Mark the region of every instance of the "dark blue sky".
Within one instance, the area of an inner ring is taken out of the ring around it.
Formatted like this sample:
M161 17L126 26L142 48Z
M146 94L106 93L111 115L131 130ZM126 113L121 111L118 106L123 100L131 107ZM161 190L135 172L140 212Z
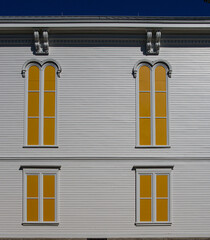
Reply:
M18 16L23 15L90 15L112 15L141 16L210 16L210 4L204 2L204 0L136 0L71 0L0 0L1 6L0 11L0 15L9 16L14 15Z

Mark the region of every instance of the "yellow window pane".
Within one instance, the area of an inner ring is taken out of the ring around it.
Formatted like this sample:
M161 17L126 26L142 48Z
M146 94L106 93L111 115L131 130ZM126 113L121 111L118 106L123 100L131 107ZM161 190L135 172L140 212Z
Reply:
M158 91L166 91L166 71L164 67L160 66L158 66L155 70L155 90Z
M140 145L151 145L151 120L149 119L141 119L139 120L140 124Z
M27 199L27 221L36 221L40 220L38 218L38 199Z
M168 175L156 175L156 196L159 197L168 197Z
M155 103L156 113L156 117L166 117L166 93L158 92L156 92L155 95Z
M167 119L156 119L156 145L167 145Z
M142 66L139 70L139 91L150 91L150 69L146 66Z
M156 217L157 221L168 221L168 200L166 199L157 199L156 202Z
M27 175L27 197L38 197L38 175Z
M43 178L43 187L44 197L55 197L55 176L53 175L44 175Z
M39 68L37 66L33 66L29 68L28 79L28 90L39 90Z
M140 197L151 197L151 175L140 175Z
M140 94L139 92L139 108L140 116L143 117L150 117L150 93L146 92L145 94L145 92L141 92Z
M44 74L44 90L55 90L55 68L51 66L47 66L45 69Z
M55 143L55 119L53 118L45 118L44 121L44 145L54 145Z
M37 118L28 118L28 145L38 145L39 143L39 119Z
M43 202L43 220L46 221L55 221L55 200L53 199L44 199Z
M39 93L37 92L28 92L28 116L34 117L35 116L39 116Z
M45 92L44 95L44 116L55 116L55 92Z
M140 199L140 221L151 221L151 199Z

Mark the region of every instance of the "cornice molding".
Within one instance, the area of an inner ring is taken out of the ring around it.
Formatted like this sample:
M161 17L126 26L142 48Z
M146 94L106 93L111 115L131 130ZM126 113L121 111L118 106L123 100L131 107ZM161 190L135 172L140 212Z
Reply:
M205 161L210 162L210 157L186 157L182 156L176 157L127 157L124 156L114 157L69 157L49 156L51 157L37 157L28 157L30 156L24 157L16 157L18 156L11 157L1 156L0 159L0 161L25 161L26 159L28 166L28 162L31 161L37 160L38 161L50 160L51 161L63 161L70 160L68 161L87 160L92 160L96 161L101 160L111 160L109 161L116 160L124 160L137 161L135 160L147 161L151 160L152 161L182 161L180 162L187 161L200 161L198 162Z
M25 74L27 70L28 65L32 63L38 64L41 68L42 67L46 64L49 63L55 64L57 68L57 74L59 78L60 76L61 71L62 73L62 69L60 65L56 60L52 59L48 59L41 61L37 59L29 59L31 60L27 60L24 64L21 71L22 77L25 78Z
M53 46L62 45L62 46L69 45L97 45L101 44L108 45L118 44L123 45L135 45L139 46L146 43L146 39L145 38L144 40L142 36L139 36L139 38L136 37L132 39L130 38L106 38L106 37L102 39L95 37L97 38L62 38L62 37L58 39L52 37L49 41L49 45ZM168 46L172 45L183 46L192 45L199 46L201 45L205 46L209 46L210 44L210 37L208 38L195 38L191 37L193 38L161 38L161 46ZM30 46L33 44L34 40L31 38L27 37L23 38L19 38L17 34L17 37L13 36L12 38L10 37L0 37L0 44L3 46Z

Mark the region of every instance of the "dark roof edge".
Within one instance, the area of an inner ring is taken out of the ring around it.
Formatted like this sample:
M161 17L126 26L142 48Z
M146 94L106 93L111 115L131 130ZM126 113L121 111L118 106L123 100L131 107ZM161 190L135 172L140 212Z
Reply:
M190 22L194 23L195 22L210 22L210 16L156 16L62 16L56 15L58 16L0 16L0 23L29 23L42 22L46 23L47 22L53 23L54 22L60 23L75 22L112 22L140 22L138 23L145 22L166 22L164 21L175 23Z

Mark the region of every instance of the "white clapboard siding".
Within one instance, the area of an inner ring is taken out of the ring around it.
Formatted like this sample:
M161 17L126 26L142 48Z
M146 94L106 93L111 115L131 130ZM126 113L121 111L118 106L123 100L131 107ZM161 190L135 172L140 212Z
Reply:
M113 39L113 45L103 44L94 47L94 43L84 46L74 45L50 46L50 56L34 56L31 50L31 45L25 45L4 46L0 47L0 157L20 157L130 157L209 157L210 149L210 46L201 44L193 46L192 42L188 44L170 46L166 44L160 48L159 56L144 56L140 48L146 45L128 44L121 45ZM163 59L168 61L173 68L172 76L169 80L170 91L169 95L170 115L170 142L171 148L151 149L135 149L135 80L132 75L132 69L137 61L145 58L149 60ZM29 149L23 148L24 136L24 79L21 75L21 68L26 61L33 58L42 60L52 58L59 62L62 68L61 77L58 84L58 144L59 148L55 149Z
M20 238L28 237L33 238L39 237L50 238L90 238L131 237L135 238L140 237L210 237L210 231L209 225L210 221L210 194L209 190L210 182L210 164L208 161L198 160L188 161L184 160L180 161L158 161L158 165L174 165L174 170L172 170L172 226L135 226L135 171L132 169L134 165L157 165L157 161L143 160L96 160L46 161L40 160L35 161L3 160L0 161L0 232L1 237L9 238L13 237ZM59 173L59 226L22 226L22 170L18 169L22 165L61 165L61 169Z

